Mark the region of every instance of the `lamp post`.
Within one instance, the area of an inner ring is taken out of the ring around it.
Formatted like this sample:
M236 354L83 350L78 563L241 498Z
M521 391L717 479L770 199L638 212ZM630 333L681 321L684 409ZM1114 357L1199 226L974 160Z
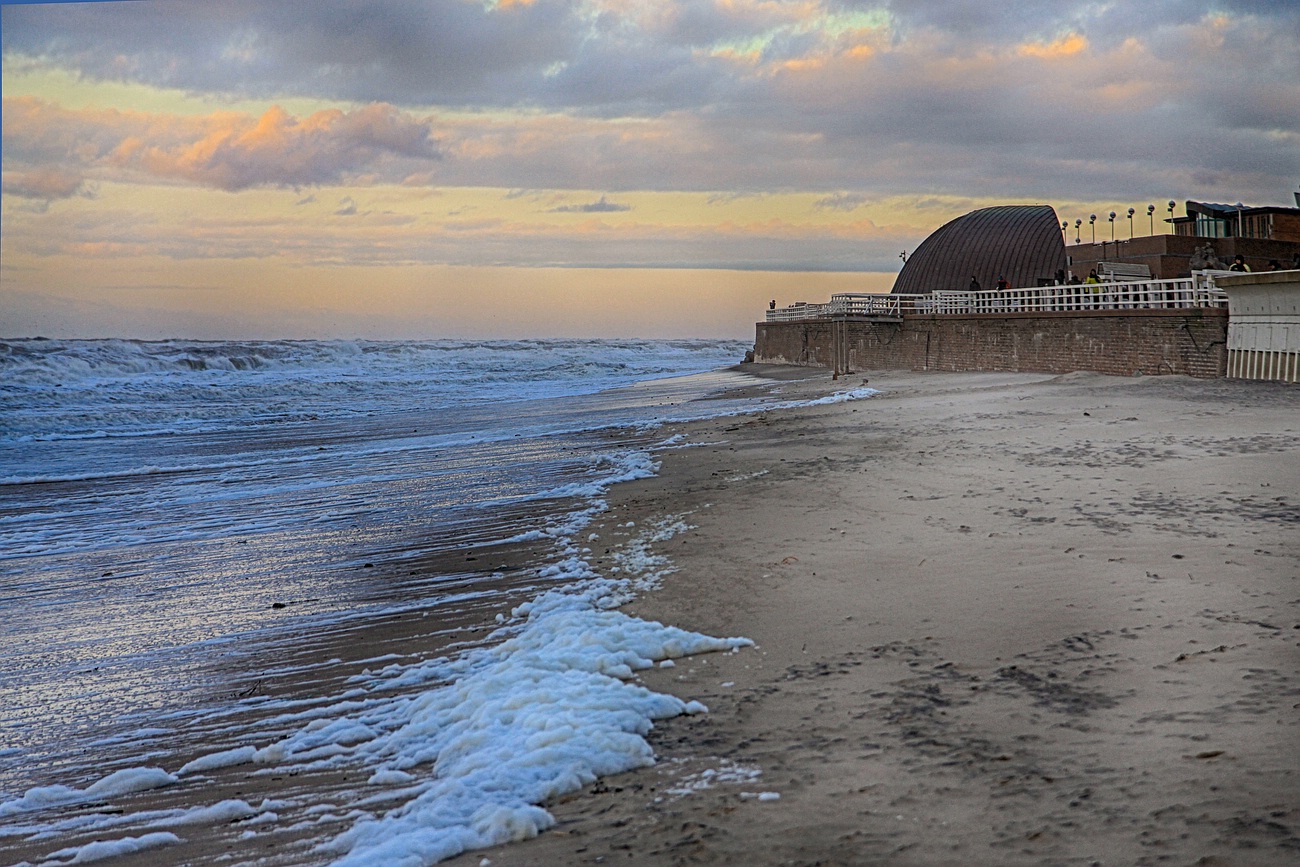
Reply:
M1167 209L1169 216L1168 222L1169 222L1171 227L1171 231L1173 230L1173 226L1172 221L1175 204L1175 200L1169 200L1167 204Z
M1063 220L1061 224L1061 228L1063 233L1063 242L1068 242L1068 231L1069 225L1068 220Z
M1091 230L1091 235L1092 243L1095 244L1095 223L1097 218L1096 214L1091 214L1089 218L1089 222Z
M1081 243L1081 239L1080 235L1082 220L1081 218L1077 218L1075 222L1076 234L1076 239L1075 243L1077 244Z
M1149 218L1149 229L1152 236L1154 235L1153 216L1155 208L1154 204L1149 204L1147 210Z
M1127 211L1127 216L1129 220L1130 224L1130 241L1133 237L1133 221L1135 210L1133 207L1129 207Z
M1108 222L1110 223L1111 237L1111 241L1114 241L1114 222L1116 218L1116 211L1110 211L1108 217Z

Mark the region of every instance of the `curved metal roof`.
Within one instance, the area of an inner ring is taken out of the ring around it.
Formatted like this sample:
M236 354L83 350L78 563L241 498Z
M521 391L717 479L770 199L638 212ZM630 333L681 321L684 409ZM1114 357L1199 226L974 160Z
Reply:
M1059 222L1053 207L1045 205L1008 205L980 209L951 221L932 233L909 257L895 282L892 292L900 294L921 294L939 290L966 290L973 275L984 289L992 289L1002 274L1013 288L1036 286L1038 278L1050 278L1067 263L1065 246Z

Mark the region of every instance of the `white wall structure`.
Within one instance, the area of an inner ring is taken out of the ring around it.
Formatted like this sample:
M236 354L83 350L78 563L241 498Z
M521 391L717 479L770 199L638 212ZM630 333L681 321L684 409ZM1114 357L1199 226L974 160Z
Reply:
M1217 275L1214 284L1227 293L1229 310L1227 377L1300 383L1300 270Z

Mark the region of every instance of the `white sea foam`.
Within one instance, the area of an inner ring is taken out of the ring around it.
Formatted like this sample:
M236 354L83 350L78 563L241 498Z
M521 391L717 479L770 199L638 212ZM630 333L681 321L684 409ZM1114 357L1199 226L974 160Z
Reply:
M0 837L21 837L33 842L56 838L68 834L96 834L101 836L117 832L126 826L136 830L149 830L202 825L226 824L275 814L271 811L288 805L286 801L265 799L257 807L239 799L228 799L212 805L132 812L93 812L58 816L50 821L29 814L26 821L11 822L0 827Z
M120 795L162 787L178 782L178 777L158 768L129 768L112 773L82 790L61 785L38 787L29 790L19 798L0 803L0 818L48 808L102 800Z
M370 675L374 700L337 705L290 736L258 750L253 759L279 774L295 767L368 766L371 786L404 786L405 802L383 815L367 817L321 848L322 853L338 857L337 864L430 864L463 851L530 837L550 826L554 819L536 804L582 788L599 777L653 764L654 755L645 737L657 719L707 711L702 704L656 693L630 681L636 672L672 658L751 645L747 639L715 638L634 618L612 608L633 594L632 578L616 581L599 577L577 553L555 565L571 582L516 608L498 643L454 657L391 666ZM638 539L665 538L687 527L679 516L646 525ZM661 569L665 564L639 548L624 559L641 571ZM425 689L414 695L380 696L419 685Z
M194 759L183 766L176 773L181 776L224 768L252 762L257 751L255 747L246 746L209 754Z
M385 816L360 822L324 848L342 856L337 864L432 863L463 851L533 836L554 822L536 803L578 790L601 776L652 764L654 755L644 737L657 719L707 710L701 704L659 694L626 681L634 672L653 665L655 660L745 645L743 639L716 639L628 617L620 612L575 605L572 599L544 599L534 606L524 629L502 644L444 665L464 672L453 683L392 705L384 713L369 712L368 738L353 751L370 765L412 773L435 771L419 795ZM304 732L277 745L281 761L319 753L319 739ZM350 738L363 734L350 725L335 732Z
M708 768L702 771L682 777L672 786L665 790L667 795L677 797L686 796L714 788L720 785L736 785L755 782L763 775L760 768L737 764L728 760L723 760L718 768Z
M767 802L779 800L781 796L779 792L773 792L768 791L759 793L749 792L740 792L740 798L747 800L757 800L761 802Z
M50 865L59 864L83 864L110 858L116 858L141 852L150 849L180 843L184 841L171 832L153 832L137 837L126 837L115 840L95 841L79 847L65 848L49 854L45 863Z

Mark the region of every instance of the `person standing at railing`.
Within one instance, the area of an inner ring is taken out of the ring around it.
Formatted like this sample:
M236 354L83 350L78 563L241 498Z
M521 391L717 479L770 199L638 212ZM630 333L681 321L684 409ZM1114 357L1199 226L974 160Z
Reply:
M1100 294L1102 292L1101 281L1095 269L1091 269L1085 281L1085 291L1087 295L1085 299L1085 306L1091 308L1096 308L1098 305Z
M1237 254L1228 269L1229 271L1240 272L1251 272L1250 266L1245 263L1244 258L1241 254Z
M1009 291L1010 287L1010 283L1006 280L1004 275L999 275L996 285L997 290L1001 292Z
M968 285L968 290L972 292L977 292L981 291L981 286L979 282L976 277L972 275L969 286Z

